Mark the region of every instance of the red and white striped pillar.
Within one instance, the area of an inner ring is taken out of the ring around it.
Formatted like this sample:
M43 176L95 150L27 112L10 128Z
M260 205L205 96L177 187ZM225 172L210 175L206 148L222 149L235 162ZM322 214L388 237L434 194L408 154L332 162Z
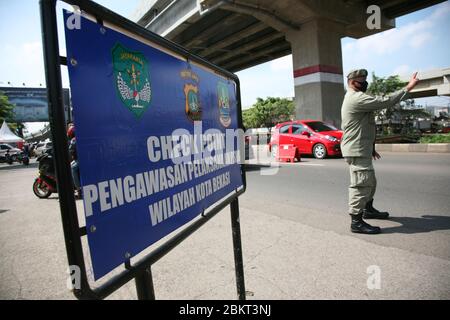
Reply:
M296 119L312 119L321 120L335 125L339 127L341 123L340 111L344 94L344 80L342 66L341 39L343 32L342 26L337 23L326 20L316 19L303 24L299 31L291 32L286 35L287 40L291 43L294 72L296 115Z

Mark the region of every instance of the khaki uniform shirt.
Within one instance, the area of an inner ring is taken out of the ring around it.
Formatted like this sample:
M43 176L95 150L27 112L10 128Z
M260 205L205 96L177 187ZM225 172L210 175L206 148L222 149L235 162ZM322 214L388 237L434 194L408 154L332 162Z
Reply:
M362 92L357 92L349 87L344 98L341 111L342 121L342 128L344 132L341 144L342 153L344 157L372 157L373 147L376 135L375 120L374 111L380 110L394 105L402 99L406 98L407 94L406 89L399 90L386 97L374 97Z

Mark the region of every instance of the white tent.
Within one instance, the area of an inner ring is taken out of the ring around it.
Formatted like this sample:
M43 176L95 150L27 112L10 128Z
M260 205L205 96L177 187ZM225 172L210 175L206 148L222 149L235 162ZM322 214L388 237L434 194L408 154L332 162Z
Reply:
M6 122L4 121L1 127L0 132L0 142L3 143L12 143L23 142L24 140L13 133L9 128Z

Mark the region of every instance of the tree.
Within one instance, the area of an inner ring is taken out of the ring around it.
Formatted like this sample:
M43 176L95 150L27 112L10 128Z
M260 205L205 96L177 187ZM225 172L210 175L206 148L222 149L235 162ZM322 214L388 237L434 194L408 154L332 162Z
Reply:
M0 126L5 120L9 125L10 129L15 133L21 132L24 127L25 126L21 123L15 123L14 120L14 115L13 108L14 110L14 105L9 102L8 98L4 93L0 91Z
M381 124L384 130L383 124L387 124L388 133L394 131L391 125L394 120L398 120L402 124L404 124L403 128L408 127L408 125L419 118L430 117L431 115L422 108L416 106L413 99L408 99L391 107L375 112L377 119L381 121ZM372 72L372 80L368 88L367 93L371 95L384 96L401 89L405 87L407 83L400 80L399 75L391 76L386 78L378 77Z
M258 122L253 108L251 108L242 111L242 114L244 126L246 128L257 128L258 126Z
M14 115L13 112L14 105L12 105L9 101L7 96L2 92L0 92L0 123L3 123L3 121L11 122L11 119L12 121Z
M293 117L294 112L295 108L294 102L286 98L282 98L268 97L267 99L257 98L257 102L249 109L248 109L243 112L243 116L244 126L247 128L258 128L262 127L271 128L277 123L289 120Z

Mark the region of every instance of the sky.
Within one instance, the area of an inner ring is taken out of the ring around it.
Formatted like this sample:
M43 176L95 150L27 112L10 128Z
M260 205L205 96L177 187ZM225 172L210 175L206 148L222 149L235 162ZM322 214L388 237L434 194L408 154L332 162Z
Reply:
M438 68L450 67L450 1L442 3L396 19L396 28L371 36L359 39L342 38L343 73L354 68L365 68L371 73L384 77L397 74L410 75L414 71L422 71ZM38 0L0 0L0 82L0 86L8 86L9 81L12 86L45 87L45 80L42 51ZM238 72L241 84L242 105L245 109L255 103L257 97L265 98L269 96L278 97L294 97L292 55L288 56ZM97 0L96 2L125 17L130 17L141 0ZM450 97L434 97L415 100L417 104L446 106L450 105ZM61 53L65 55L64 34L60 32ZM67 70L63 70L63 86L69 87ZM29 131L33 131L43 124L36 123L28 126ZM58 6L58 12L65 6ZM60 18L59 25L63 25Z

